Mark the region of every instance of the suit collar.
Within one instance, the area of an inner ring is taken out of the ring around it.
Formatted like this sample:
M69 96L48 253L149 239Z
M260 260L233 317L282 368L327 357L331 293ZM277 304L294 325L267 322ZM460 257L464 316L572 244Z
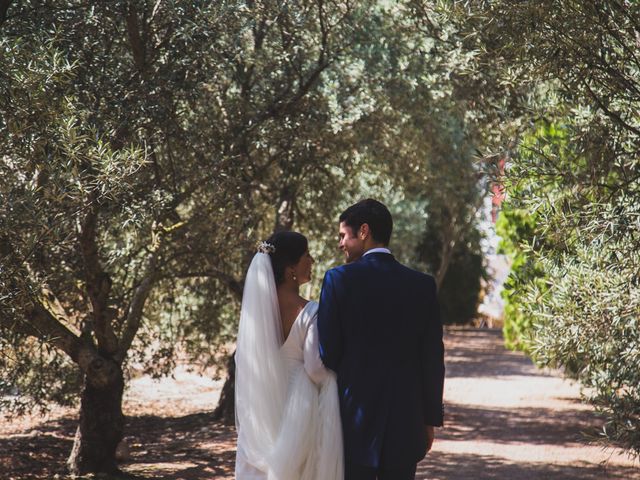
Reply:
M366 255L362 255L357 261L358 262L381 261L395 261L395 257L391 253L381 252L371 252Z
M391 252L388 248L384 247L376 247L378 248L373 248L365 252L364 252L363 256L375 253L382 253L391 254Z

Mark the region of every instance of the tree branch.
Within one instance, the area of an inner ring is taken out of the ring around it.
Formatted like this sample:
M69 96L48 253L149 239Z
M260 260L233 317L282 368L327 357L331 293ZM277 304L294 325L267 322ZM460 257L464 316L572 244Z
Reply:
M120 340L119 351L113 356L119 363L123 362L139 328L140 327L145 304L154 285L158 279L158 259L160 247L165 236L184 226L184 222L180 222L170 227L166 228L161 226L157 230L154 224L152 235L152 242L146 260L146 265L140 281L135 289L130 302L126 310L123 329Z
M120 347L114 358L120 363L123 362L137 332L140 326L144 307L149 295L156 280L156 266L157 260L155 251L148 256L144 277L135 290L127 310L125 322L120 341Z
M46 308L42 303L33 300L32 305L25 310L25 321L12 326L18 331L29 336L35 337L64 352L80 367L83 372L87 371L91 363L99 356L91 343L84 340L79 336L75 334L58 320L53 313Z
M223 283L236 298L241 302L244 283L244 280L238 280L233 276L216 269L205 269L201 270L196 270L184 272L174 273L170 275L162 276L158 277L158 280L162 279L179 278L212 278L218 280Z
M87 372L92 362L100 359L91 339L72 331L71 327L66 325L68 318L67 314L53 292L42 282L32 283L34 275L29 265L17 258L9 241L1 243L8 256L8 263L14 267L15 280L22 285L17 289L19 301L16 299L15 305L20 305L18 316L5 317L0 314L0 324L6 328L28 336L36 338L64 352L80 367L83 372Z
M89 340L76 335L58 321L42 304L36 302L26 312L27 320L21 330L28 335L39 338L50 345L63 351L77 364L83 373L90 373L90 381L93 386L109 385L113 372L109 365Z
M130 4L127 11L126 20L127 32L135 64L137 68L140 72L143 72L145 67L145 46L140 35L137 12L134 6Z
M87 291L92 307L92 313L93 325L99 349L109 354L116 352L118 348L117 339L113 331L112 322L114 315L113 309L108 308L108 300L112 282L110 277L103 269L99 259L98 247L96 242L97 210L95 199L91 199L93 206L84 218L79 236L80 249L84 265L84 271Z
M640 136L640 129L633 126L628 123L616 112L608 108L596 93L591 89L586 80L584 80L583 84L588 94L592 98L608 117L625 129L639 136Z

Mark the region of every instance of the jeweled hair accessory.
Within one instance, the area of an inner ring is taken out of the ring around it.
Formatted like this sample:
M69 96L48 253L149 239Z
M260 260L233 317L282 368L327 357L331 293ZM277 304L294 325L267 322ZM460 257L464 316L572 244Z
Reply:
M271 254L275 253L276 249L274 245L265 241L260 241L257 246L257 250L258 252L267 254Z

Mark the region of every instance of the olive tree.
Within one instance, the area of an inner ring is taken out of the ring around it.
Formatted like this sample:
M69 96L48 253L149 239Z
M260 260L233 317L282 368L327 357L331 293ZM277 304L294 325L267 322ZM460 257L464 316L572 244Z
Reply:
M572 1L510 2L497 0L486 2L458 2L447 9L476 48L477 59L502 65L504 84L520 83L530 88L528 97L520 99L530 112L522 118L533 123L520 122L521 141L514 149L506 180L511 209L527 214L533 222L520 239L522 252L536 271L527 278L513 279L519 290L516 317L530 322L526 342L538 363L563 367L586 387L585 395L604 416L603 440L620 444L636 455L640 452L637 411L640 404L638 348L638 222L640 120L637 114L640 100L640 66L637 49L640 26L640 4L626 1L584 2ZM514 139L505 137L505 145Z
M116 471L115 448L123 435L124 421L121 404L126 364L131 357L145 358L152 337L165 342L147 363L155 371L170 368L174 343L185 342L198 351L206 338L223 344L234 326L219 320L231 317L242 289L242 272L256 239L275 228L290 228L295 213L304 214L296 194L311 185L327 183L333 169L344 167L349 135L337 135L329 128L328 99L317 89L320 76L332 63L351 28L351 5L303 2L291 10L275 2L169 3L140 1L100 3L72 0L65 2L34 1L2 4L0 159L2 212L0 216L2 393L19 392L19 396L2 397L9 407L24 408L24 398L43 404L49 398L65 401L82 387L79 426L69 464L72 473ZM173 308L182 309L180 339L158 334ZM316 200L333 199L331 188L318 188ZM341 111L341 103L333 103L333 111Z

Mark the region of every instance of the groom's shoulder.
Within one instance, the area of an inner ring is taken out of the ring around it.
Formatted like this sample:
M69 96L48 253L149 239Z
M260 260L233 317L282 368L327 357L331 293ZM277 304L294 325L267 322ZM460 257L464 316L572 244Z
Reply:
M361 262L353 262L340 265L332 268L327 271L325 275L335 280L347 278L358 274L358 272L362 270L363 266Z
M355 263L347 263L349 264L345 264L339 265L330 269L326 272L327 275L332 276L340 276L348 273L354 269Z
M399 264L405 275L410 278L416 281L422 282L424 283L435 284L435 279L433 275L423 272L407 266L403 264Z

